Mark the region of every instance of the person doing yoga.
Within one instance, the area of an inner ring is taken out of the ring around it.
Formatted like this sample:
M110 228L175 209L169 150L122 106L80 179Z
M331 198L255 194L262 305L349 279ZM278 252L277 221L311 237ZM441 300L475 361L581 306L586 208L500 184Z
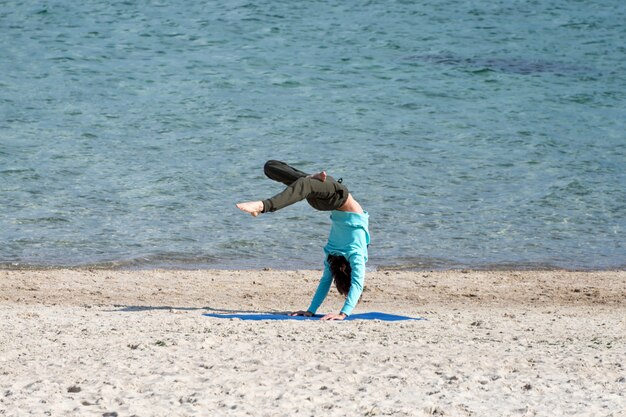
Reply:
M341 179L336 180L323 171L313 174L307 174L280 161L270 160L263 166L266 176L287 186L282 192L266 200L237 203L237 208L256 217L262 213L273 212L305 199L313 208L323 211L330 211L331 227L327 243L324 247L324 270L317 289L307 310L295 311L291 315L313 316L326 297L334 280L337 291L347 298L339 314L327 314L320 320L343 320L350 314L358 302L363 290L365 274L365 264L368 258L368 247L370 240L368 225L369 215L351 195Z

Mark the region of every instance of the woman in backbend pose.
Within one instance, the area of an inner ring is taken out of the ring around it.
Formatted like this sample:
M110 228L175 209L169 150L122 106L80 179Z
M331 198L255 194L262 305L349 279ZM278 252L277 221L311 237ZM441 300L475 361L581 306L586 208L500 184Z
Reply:
M304 199L316 210L331 211L330 219L332 223L328 241L325 247L324 271L319 284L308 309L291 313L291 315L313 316L327 295L334 278L337 290L347 298L339 314L326 314L321 320L342 320L351 314L363 291L365 267L368 257L367 249L370 239L368 228L368 213L364 211L342 183L327 175L324 171L310 175L296 169L283 162L271 160L265 164L264 171L269 178L287 185L284 191L266 200L240 203L236 207L256 217L262 213L271 212L281 209Z

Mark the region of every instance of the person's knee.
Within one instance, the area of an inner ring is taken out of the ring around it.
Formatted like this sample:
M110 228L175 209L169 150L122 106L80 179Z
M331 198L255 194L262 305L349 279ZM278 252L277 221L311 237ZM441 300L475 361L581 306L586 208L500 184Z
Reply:
M266 169L270 169L275 166L280 165L285 165L284 162L283 162L276 160L269 160L265 163L264 168Z
M265 175L271 179L274 179L274 172L275 174L277 168L285 164L281 162L276 160L269 160L265 163L264 167L264 171Z

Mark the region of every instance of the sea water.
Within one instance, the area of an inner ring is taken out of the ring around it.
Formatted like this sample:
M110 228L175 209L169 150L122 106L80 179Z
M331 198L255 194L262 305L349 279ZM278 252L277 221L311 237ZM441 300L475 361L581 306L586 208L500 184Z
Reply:
M234 208L237 202L269 198L283 188L264 176L262 166L267 159L283 160L309 173L323 170L343 181L370 215L370 267L426 269L453 268L545 268L596 269L623 268L626 264L626 4L623 0L369 1L85 1L53 0L42 2L0 1L0 264L4 268L91 266L222 268L320 268L330 222L328 212L315 212L304 202L255 219Z

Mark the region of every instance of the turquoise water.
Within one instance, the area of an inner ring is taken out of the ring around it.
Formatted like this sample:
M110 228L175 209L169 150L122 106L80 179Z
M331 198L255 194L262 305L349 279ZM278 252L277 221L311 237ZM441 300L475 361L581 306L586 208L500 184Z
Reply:
M262 167L267 158L287 161L308 172L323 169L343 180L370 215L372 267L431 268L562 267L576 269L624 268L626 264L626 46L626 6L622 0L584 1L374 1L364 2L128 1L55 1L41 3L0 1L0 264L5 268L90 265L138 267L319 268L329 227L328 213L312 211L305 202L255 219L236 210L235 202L267 198L282 188L264 177Z

